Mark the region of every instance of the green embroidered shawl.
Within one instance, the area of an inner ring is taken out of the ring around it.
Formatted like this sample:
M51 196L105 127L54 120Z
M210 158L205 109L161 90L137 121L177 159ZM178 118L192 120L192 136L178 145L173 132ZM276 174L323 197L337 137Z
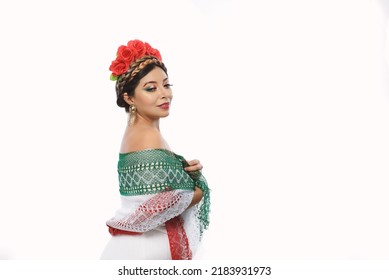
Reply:
M198 206L198 216L200 220L201 230L208 228L209 222L210 200L210 191L207 183L200 171L190 172L186 172L183 168L189 165L183 157L165 149L149 149L145 150L119 154L118 171L120 194L126 196L144 195L179 189L184 190L194 190L196 185L203 191L203 197Z

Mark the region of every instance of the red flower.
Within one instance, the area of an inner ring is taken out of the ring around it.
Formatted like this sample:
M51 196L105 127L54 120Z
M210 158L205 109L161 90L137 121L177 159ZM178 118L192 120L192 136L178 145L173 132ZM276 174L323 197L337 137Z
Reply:
M132 63L137 59L142 57L146 55L150 55L155 57L159 60L162 61L161 55L159 51L151 47L147 42L143 42L139 40L131 40L126 45L122 45L118 48L116 60L112 61L111 65L108 69L112 72L111 77L112 80L115 80L121 75L127 71Z
M162 61L162 58L160 53L157 49L153 49L153 51L149 54L155 57L159 60Z
M146 48L146 52L147 54L155 57L159 60L161 61L162 59L160 53L157 49L152 48L148 43L145 43Z
M110 72L111 70L114 76L118 76L124 73L128 70L129 66L129 61L125 60L120 55L116 60L112 61L111 65L109 68Z
M145 55L146 53L146 48L145 43L139 40L131 40L133 41L129 41L127 45L134 53L136 58L139 58Z
M135 55L132 49L126 46L123 45L118 48L118 52L117 53L118 57L122 57L124 60L129 61L133 61L136 56Z

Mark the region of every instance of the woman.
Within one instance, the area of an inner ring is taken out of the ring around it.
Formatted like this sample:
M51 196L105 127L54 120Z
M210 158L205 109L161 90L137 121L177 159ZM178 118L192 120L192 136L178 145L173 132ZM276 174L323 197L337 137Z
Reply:
M173 96L167 73L167 69L163 63L159 51L148 44L139 40L133 40L118 48L117 56L110 66L111 79L116 81L117 104L129 113L129 120L123 138L119 155L118 169L119 183L122 205L113 218L107 221L107 225L112 236L100 258L105 259L192 259L204 231L208 226L209 202L209 190L205 179L201 173L202 165L198 160L186 161L183 157L172 152L160 133L159 126L159 118L168 117Z

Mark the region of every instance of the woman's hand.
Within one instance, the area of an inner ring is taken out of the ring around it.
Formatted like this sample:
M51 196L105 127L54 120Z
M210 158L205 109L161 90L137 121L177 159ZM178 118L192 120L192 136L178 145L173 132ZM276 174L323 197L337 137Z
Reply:
M185 167L185 171L189 172L194 171L201 171L201 170L203 167L199 160L195 159L195 160L188 161L189 166L187 167Z

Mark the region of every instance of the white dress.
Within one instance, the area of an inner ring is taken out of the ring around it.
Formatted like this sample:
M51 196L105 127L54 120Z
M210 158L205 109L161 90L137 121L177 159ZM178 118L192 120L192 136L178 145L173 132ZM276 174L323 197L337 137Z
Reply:
M171 253L167 231L164 223L160 223L160 219L163 219L168 213L164 212L163 215L156 216L155 219L149 219L147 223L142 222L142 228L137 227L135 223L131 223L133 231L148 230L139 234L131 235L124 234L112 236L106 245L100 258L103 260L118 260L122 259L135 260L171 260ZM107 225L112 225L118 229L117 221L128 220L129 213L135 213L138 208L146 199L156 197L153 195L142 195L140 196L121 196L121 208L117 210L113 218L107 221ZM185 221L184 227L193 256L196 252L200 242L200 238L199 223L196 216L198 210L196 205L186 209L181 215ZM185 190L175 190L174 192L180 194L181 200L174 207L170 207L170 212L169 216L176 216L183 207L187 207L191 201L193 196L193 192Z
M105 248L101 256L101 260L119 260L123 259L130 260L169 260L171 259L169 243L167 233L163 225L158 228L139 235L120 235L112 236Z

